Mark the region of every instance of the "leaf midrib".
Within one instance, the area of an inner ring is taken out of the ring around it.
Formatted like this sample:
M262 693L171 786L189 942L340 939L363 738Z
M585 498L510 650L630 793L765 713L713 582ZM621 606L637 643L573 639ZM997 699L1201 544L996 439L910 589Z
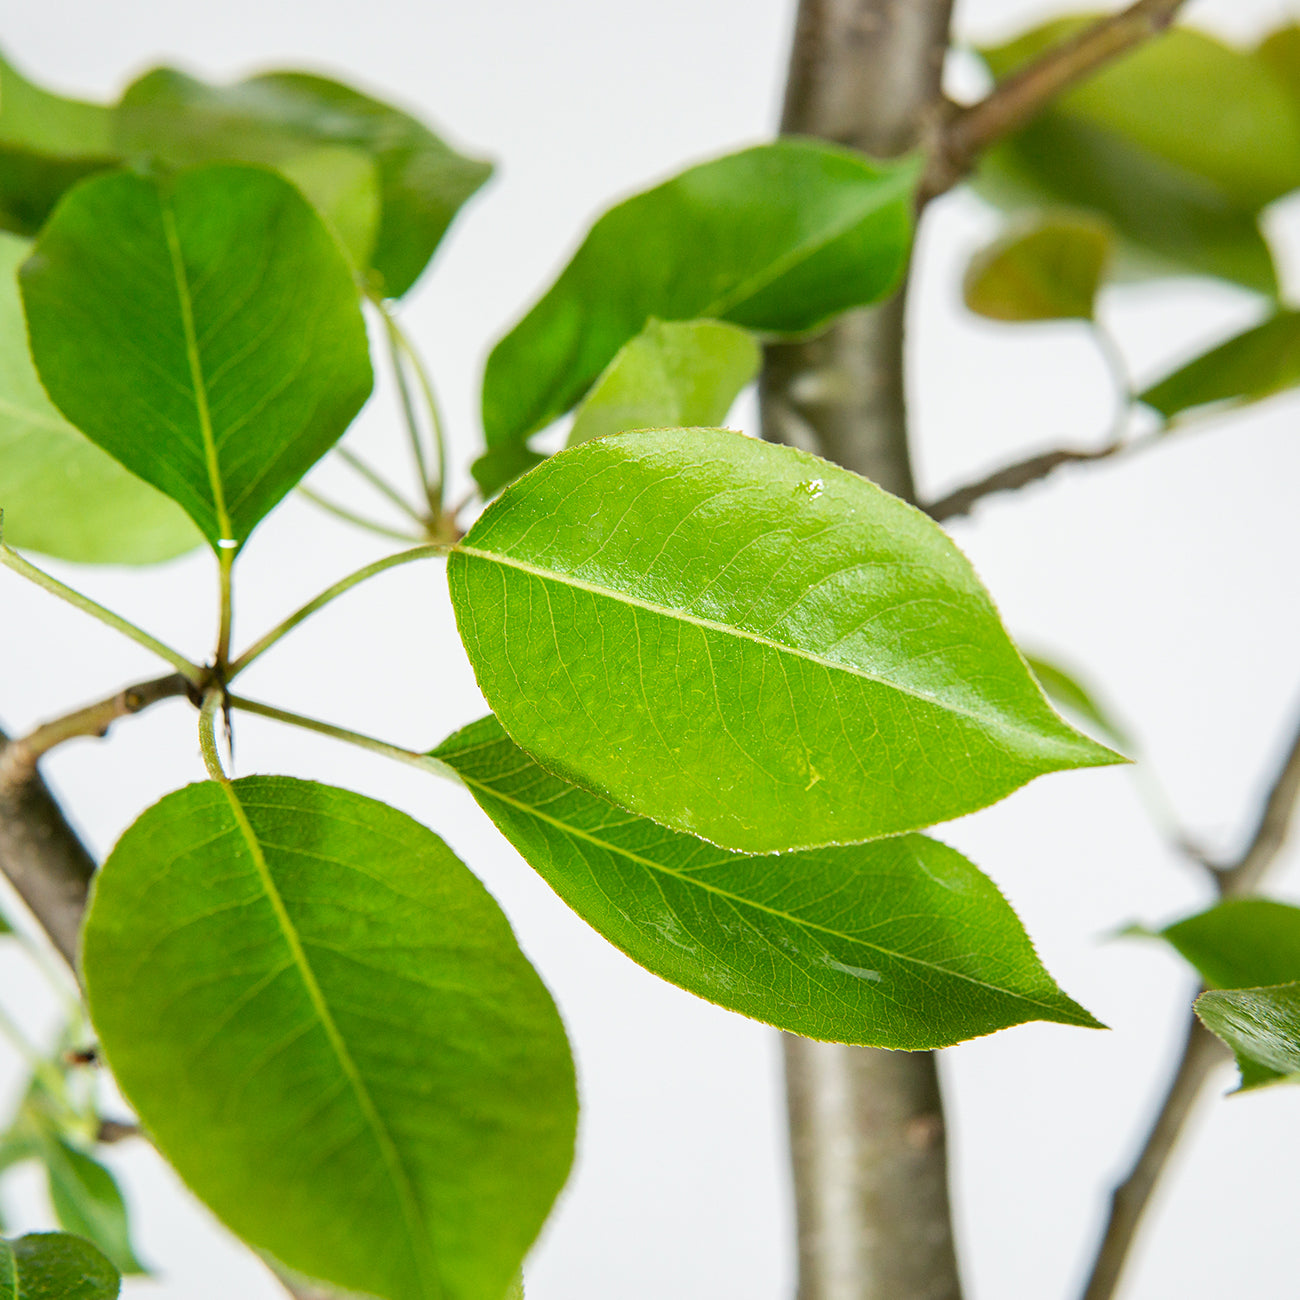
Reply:
M779 652L797 657L831 671L840 671L972 721L985 728L1038 742L1051 738L1038 731L1012 724L999 715L983 714L855 666L777 641L741 627L696 615L684 610L661 605L622 591L495 552L487 551L461 543L452 548L452 552L508 567L545 581L550 581L658 615L697 626L702 630L716 632L752 642Z
M160 207L164 232L168 248L181 315L187 358L204 451L205 463L220 540L235 540L225 501L217 446L212 422L194 318L192 297L179 239L174 212L168 197L160 194Z
M458 775L469 787L483 791L490 798L498 800L533 818L551 825L562 833L583 839L596 846L655 872L665 875L684 885L698 888L724 899L733 904L759 911L799 928L818 932L882 955L932 971L1058 1014L1060 1007L926 960L900 953L871 942L796 916L676 871L670 867L612 843L590 832L542 812L534 806L502 793L485 782L458 770Z
M423 1223L414 1189L401 1158L335 1022L307 956L300 937L272 877L261 846L238 796L229 781L220 783L242 837L245 841L265 895L271 904L279 928L340 1067L372 1132L399 1200L410 1238L412 1254L427 1297L443 1296L443 1290L427 1236L427 1226Z

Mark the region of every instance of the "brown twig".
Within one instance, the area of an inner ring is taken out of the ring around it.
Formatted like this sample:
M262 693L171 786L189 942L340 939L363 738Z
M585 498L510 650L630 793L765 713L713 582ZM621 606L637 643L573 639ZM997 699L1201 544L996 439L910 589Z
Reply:
M968 107L954 109L933 133L927 170L921 187L922 203L948 190L964 178L984 150L1024 126L1061 93L1167 29L1185 0L1139 0L1121 12L1105 17L1052 48L1002 82L982 100Z
M1108 1220L1082 1300L1111 1300L1151 1196L1209 1074L1227 1055L1224 1045L1191 1014L1182 1057L1147 1138L1128 1176L1113 1192ZM1222 897L1237 897L1252 891L1279 854L1286 841L1300 796L1300 727L1298 727L1270 787L1249 842L1235 862L1216 869L1216 883Z
M115 719L138 712L161 700L187 693L188 683L179 673L135 685L102 701L44 725L15 741L0 733L0 868L71 967L75 970L80 926L95 863L37 771L38 759L56 745L76 736L103 734Z
M1044 478L1063 465L1092 462L1110 458L1129 448L1130 444L1113 443L1095 450L1059 449L1033 456L1006 466L983 478L922 507L933 520L940 521L967 514L978 501L991 494L1019 489Z

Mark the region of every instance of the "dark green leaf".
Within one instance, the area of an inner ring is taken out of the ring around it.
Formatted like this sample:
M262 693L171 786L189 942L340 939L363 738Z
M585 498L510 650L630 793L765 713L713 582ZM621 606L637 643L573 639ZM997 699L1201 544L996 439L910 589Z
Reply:
M1244 898L1225 901L1199 914L1172 925L1159 932L1198 972L1209 986L1223 988L1244 988L1285 983L1300 979L1300 908L1263 898Z
M28 241L0 231L0 506L4 511L4 537L9 544L84 563L149 563L177 556L199 544L201 538L188 516L172 501L128 471L68 423L50 401L37 376L29 353L16 272L31 248Z
M1148 271L1164 274L1183 269L1221 276L1271 294L1277 288L1272 259L1256 224L1259 209L1300 185L1300 106L1280 87L1274 75L1249 53L1234 49L1198 32L1179 28L1125 56L1058 99L1029 126L987 154L978 175L987 194L1010 206L1065 206L1095 211L1109 218L1139 256L1126 264L1132 273L1145 258ZM998 79L1072 33L1085 18L1056 20L983 55Z
M1026 654L1026 662L1046 694L1055 705L1089 723L1103 739L1115 745L1118 749L1131 752L1135 747L1131 738L1119 722L1096 700L1095 695L1083 686L1076 677L1058 665L1041 658Z
M1037 219L1031 226L1014 228L973 257L963 283L964 301L970 310L993 320L1020 322L1072 318L1092 320L1096 295L1110 256L1111 235L1108 225L1085 216L1057 215Z
M113 1265L90 1243L78 1237L63 1233L35 1233L10 1241L0 1240L0 1300L114 1300L120 1293L120 1277Z
M760 857L735 855L627 812L546 772L509 740L495 717L487 717L451 736L432 755L454 769L508 840L578 914L635 961L688 991L782 1029L817 1039L907 1049L940 1047L1033 1019L1092 1026L1097 1022L1062 993L1038 961L1020 923L993 883L957 852L927 837L911 835L863 844Z
M260 520L339 437L368 396L372 381L365 327L351 273L339 247L311 206L288 180L258 167L211 166L160 179L121 172L87 181L64 199L20 275L35 362L45 387L65 416L95 442L184 507L214 548L225 538L241 544Z
M659 430L585 443L545 462L491 505L449 557L448 574L457 621L482 690L513 739L554 772L643 815L738 851L762 852L864 840L926 826L989 804L1042 772L1116 762L1117 756L1074 731L1050 710L968 562L929 518L853 474L801 452L718 430Z
M831 145L790 138L707 162L616 206L599 219L553 287L492 351L484 378L483 417L488 450L526 438L575 406L620 349L654 318L673 321L711 317L775 336L814 332L842 311L882 298L894 287L906 263L911 239L911 210L919 166L913 159L884 165ZM500 486L481 461L475 472L486 491Z
M1260 43L1256 51L1256 58L1275 75L1280 86L1300 102L1300 24L1292 23L1281 27L1268 34Z
M151 156L175 166L226 160L263 163L301 173L301 155L322 145L350 147L369 155L378 171L380 214L370 262L386 296L400 296L416 281L460 207L479 189L492 172L489 164L462 156L408 114L331 80L299 73L276 71L223 87L210 86L172 69L157 69L138 80L125 93L118 114L118 141L126 154ZM309 196L316 200L321 192L308 186Z
M667 322L652 319L640 333L623 346L578 409L569 438L569 445L634 429L721 425L741 389L757 375L762 353L750 332L715 321Z
M346 791L284 778L254 777L225 786L208 782L169 795L128 829L99 875L85 929L83 967L91 1012L108 1063L154 1141L196 1193L235 1231L298 1273L388 1300L500 1300L564 1180L571 1157L576 1111L571 1059L556 1009L486 891L434 834L393 809Z
M357 149L344 146L324 146L293 157L278 169L301 190L338 236L354 269L364 272L372 257L381 213L378 171L370 157Z
M1241 1090L1247 1090L1279 1081L1300 1082L1300 982L1289 982L1270 987L1207 991L1199 996L1194 1006L1202 1022L1233 1049L1241 1074Z
M1249 403L1300 385L1300 311L1280 311L1264 323L1233 338L1189 362L1140 394L1140 400L1169 418L1195 407L1214 402Z
M70 1232L91 1241L122 1274L140 1274L147 1271L139 1262L131 1246L126 1205L112 1173L94 1159L52 1134L41 1144L41 1155L47 1171L51 1202L60 1225Z
M0 228L25 235L35 235L64 191L86 176L115 163L111 134L111 110L99 105L68 99L45 91L22 76L13 66L0 56Z

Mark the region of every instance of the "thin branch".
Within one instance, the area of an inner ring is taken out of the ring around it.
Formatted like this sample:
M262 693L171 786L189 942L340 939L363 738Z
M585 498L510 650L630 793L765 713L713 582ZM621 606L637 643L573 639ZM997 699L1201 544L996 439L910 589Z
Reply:
M1129 1174L1114 1192L1107 1223L1082 1300L1111 1300L1151 1196L1193 1108L1197 1095L1215 1066L1228 1057L1225 1046L1190 1013L1182 1057L1152 1128ZM1216 870L1216 883L1222 897L1234 897L1253 892L1286 843L1300 795L1300 730L1298 726L1268 791L1249 843L1236 862Z
M168 663L190 682L200 684L205 676L203 669L145 631L33 565L12 549L0 542L0 563L50 593L97 619L150 651Z
M967 514L984 497L997 493L1018 490L1047 476L1063 465L1092 462L1110 458L1128 449L1130 444L1111 444L1096 450L1061 449L1039 454L1006 466L979 480L922 507L933 520L940 521Z
M182 674L177 673L135 684L100 701L39 726L25 736L8 742L0 756L0 790L15 791L35 775L37 761L51 749L69 739L86 736L104 736L113 722L123 717L138 713L163 700L188 694L192 686Z
M296 489L300 495L322 510L348 523L383 537L410 543L423 540L420 536L385 525L353 511L334 502L311 489L301 486Z
M1105 17L1067 39L1000 83L986 98L971 106L955 110L935 133L928 169L922 184L922 202L947 191L966 176L983 150L1029 123L1046 106L1065 91L1169 28L1185 0L1138 0L1123 11Z
M227 674L227 681L232 680L262 654L306 619L332 601L366 580L391 568L425 558L446 555L449 548L444 544L430 543L380 559L345 577L308 602L263 636L232 663Z
M428 526L428 520L402 496L400 492L363 458L348 448L338 445L334 451L344 463L405 514L418 526L423 529Z

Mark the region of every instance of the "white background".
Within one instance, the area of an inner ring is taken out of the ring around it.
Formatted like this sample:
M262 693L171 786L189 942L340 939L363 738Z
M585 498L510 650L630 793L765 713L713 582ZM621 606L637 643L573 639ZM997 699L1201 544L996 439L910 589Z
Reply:
M548 282L591 219L611 200L698 159L768 136L777 117L793 0L478 0L477 4L247 0L201 5L149 0L5 2L0 42L32 77L73 93L110 95L147 66L169 60L217 80L276 65L333 71L416 109L457 143L497 159L499 175L462 217L405 311L409 326L432 362L462 465L477 446L476 391L486 350ZM1081 667L1129 722L1185 826L1212 846L1231 852L1254 814L1258 788L1300 711L1298 400L1286 398L1132 460L1064 473L953 526L1023 643ZM578 1167L528 1269L529 1300L784 1300L792 1294L793 1256L777 1041L773 1032L702 1003L634 967L564 909L457 790L369 756L250 717L238 723L238 772L287 772L345 785L395 803L439 830L490 886L558 999L576 1049L584 1106ZM943 832L1000 882L1063 986L1114 1028L1108 1033L1029 1025L943 1053L963 1273L971 1300L1042 1300L1075 1295L1108 1187L1129 1157L1164 1077L1192 980L1160 947L1107 937L1127 921L1170 921L1206 901L1206 887L1150 827L1128 770L1054 776ZM1082 328L993 326L963 314L956 289L964 259L996 226L975 199L954 195L932 210L923 242L910 374L919 483L932 496L1034 449L1099 441L1111 413L1106 377ZM1225 1069L1160 1197L1124 1293L1129 1299L1294 1293L1299 1264L1300 1089L1222 1100L1234 1077ZM332 607L247 675L245 693L423 748L484 710L454 634L438 564L393 571ZM159 671L143 652L7 574L0 574L0 717L14 731ZM127 1283L128 1297L261 1300L282 1294L265 1269L196 1207L144 1146L126 1144L108 1156L128 1187L140 1250L158 1278ZM70 743L47 763L48 773L98 854L153 799L202 775L190 708L173 702L119 727L110 741ZM291 501L260 529L240 563L237 640L244 642L341 574L383 552L372 540ZM1190 279L1143 292L1112 290L1103 307L1139 378L1253 319L1260 306L1239 291ZM211 557L198 554L151 572L50 568L199 659L211 649L215 600ZM52 1010L22 957L0 952L0 1002L39 1036ZM382 386L351 436L398 475L408 473L390 391ZM957 15L963 37L997 38L1046 13L1034 0L970 0ZM1288 16L1287 6L1262 0L1204 0L1192 19L1244 37ZM0 1188L13 1228L50 1226L38 1178L20 1171ZM1276 213L1293 298L1300 288L1300 204ZM1276 892L1300 900L1300 858L1293 850L1272 879ZM753 431L754 405L742 400L732 422ZM327 466L316 482L342 490L348 480Z

